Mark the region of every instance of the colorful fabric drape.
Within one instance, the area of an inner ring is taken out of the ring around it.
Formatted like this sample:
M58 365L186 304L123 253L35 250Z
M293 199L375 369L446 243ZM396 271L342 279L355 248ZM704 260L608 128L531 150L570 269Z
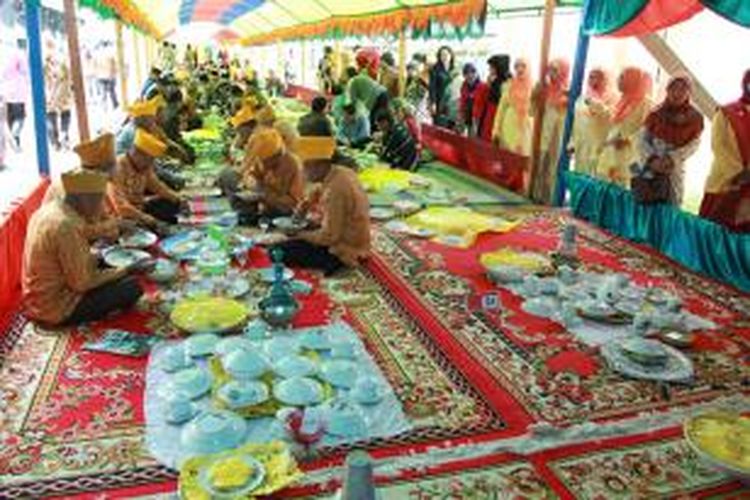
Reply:
M589 34L621 37L642 35L660 30L687 20L705 8L707 8L733 22L743 26L750 27L750 4L733 0L686 0L678 2L671 0L600 0L592 3L587 17L584 21L584 25Z

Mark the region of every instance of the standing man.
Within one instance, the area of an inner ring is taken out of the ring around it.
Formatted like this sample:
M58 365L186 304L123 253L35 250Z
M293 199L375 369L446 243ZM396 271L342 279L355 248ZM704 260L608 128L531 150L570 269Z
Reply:
M96 216L100 211L107 184L106 176L90 171L79 171L63 174L62 181L66 198L42 206L32 217L24 250L23 267L23 302L25 311L29 318L44 325L55 326L74 325L100 319L112 312L128 309L138 301L143 291L135 278L131 276L134 272L147 269L148 265L140 263L126 268L99 270L83 230L86 219Z

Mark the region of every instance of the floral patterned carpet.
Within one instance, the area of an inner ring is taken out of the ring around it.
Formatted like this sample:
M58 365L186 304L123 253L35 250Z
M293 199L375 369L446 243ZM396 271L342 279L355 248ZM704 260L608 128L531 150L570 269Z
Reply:
M516 296L487 282L477 256L502 246L542 253L555 249L566 215L505 207L500 214L527 219L515 232L481 236L473 248L462 250L375 230L376 255L368 267L321 282L312 274L304 277L320 286L304 300L296 326L310 326L341 318L351 323L392 385L415 429L401 435L357 444L370 451L379 463L400 463L387 475L379 475L383 498L456 499L511 498L742 498L742 486L701 463L681 437L680 426L668 425L651 432L641 427L632 432L546 446L523 447L530 425L546 422L565 427L591 421L604 425L632 421L643 413L692 408L727 397L746 395L750 381L750 298L695 275L655 255L582 224L579 239L582 258L589 269L612 269L630 274L637 282L658 284L679 295L691 311L709 318L721 328L701 333L690 357L697 367L695 384L669 387L626 379L610 371L595 349L586 346L559 325L524 313ZM0 497L38 498L55 496L128 497L174 490L175 473L149 458L144 445L143 398L146 360L85 351L81 346L111 327L167 337L176 335L154 304L155 289L135 312L63 334L42 331L20 319L3 339L0 355ZM286 494L290 496L323 494L337 488L338 466L349 447L326 449L303 464L311 479ZM489 290L499 294L501 309L489 313L480 307L481 296ZM254 266L268 263L260 250L250 256ZM430 462L439 450L466 450ZM409 461L421 455L427 457L421 466Z

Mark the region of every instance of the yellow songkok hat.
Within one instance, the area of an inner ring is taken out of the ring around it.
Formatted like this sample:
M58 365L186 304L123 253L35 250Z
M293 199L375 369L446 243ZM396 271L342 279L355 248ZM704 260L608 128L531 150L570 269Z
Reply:
M256 118L255 110L253 106L246 104L230 119L231 125L235 128L237 128Z
M142 117L155 116L161 107L165 105L165 99L160 95L158 95L149 100L143 100L137 101L128 107L127 111L131 117Z
M280 153L283 148L283 140L281 136L275 129L269 128L264 128L251 136L248 146L248 154L256 157L262 160L266 160Z
M100 173L88 170L78 170L62 174L61 178L64 190L66 194L103 194L106 190L108 177Z
M272 125L275 120L275 113L273 109L270 105L264 105L261 109L257 111L256 117L257 121L261 124L268 125Z
M73 148L80 158L82 167L90 169L97 169L112 164L115 160L115 136L111 133L106 133L89 142L82 142Z
M296 147L296 153L303 161L312 160L331 159L335 151L336 143L334 137L300 137L297 142Z
M158 158L164 155L167 149L167 145L158 138L143 129L139 128L136 131L133 145L141 151L155 158Z

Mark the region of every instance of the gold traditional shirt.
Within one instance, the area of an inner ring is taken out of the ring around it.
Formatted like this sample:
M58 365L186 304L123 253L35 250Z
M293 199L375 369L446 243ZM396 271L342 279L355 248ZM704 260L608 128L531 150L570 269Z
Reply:
M322 220L320 229L312 232L301 234L303 239L312 243L328 247L330 252L338 257L347 265L352 266L357 265L359 260L369 256L371 245L369 202L366 194L357 177L356 173L345 167L334 165L329 173L323 181L321 197Z
M72 314L76 306L86 292L122 276L122 270L99 270L83 230L86 223L74 210L63 202L54 201L41 207L32 217L30 221L24 250L22 283L24 308L28 316L32 319L53 325L61 323Z
M277 165L272 169L265 168L257 175L257 183L263 190L265 197L263 203L267 208L292 212L304 198L304 183L301 164L299 158L290 153L286 153L281 156Z
M114 177L107 187L113 202L116 212L119 217L127 218L148 224L152 224L156 221L152 216L144 212L145 198L147 190L159 197L175 202L179 201L179 196L158 178L153 168L142 171L137 170L127 153L119 158Z

